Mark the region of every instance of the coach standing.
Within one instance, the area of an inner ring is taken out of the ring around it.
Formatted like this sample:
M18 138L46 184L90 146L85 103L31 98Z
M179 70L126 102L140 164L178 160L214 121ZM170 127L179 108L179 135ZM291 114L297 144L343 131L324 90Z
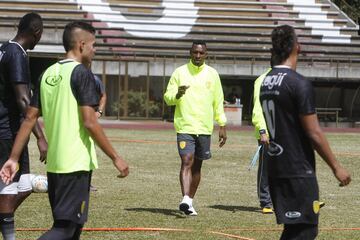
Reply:
M175 110L174 123L177 134L177 141L178 149L181 160L180 181L183 198L178 208L187 215L196 216L197 214L193 206L193 199L200 183L202 162L211 158L210 147L211 136L213 131L214 117L220 127L219 134L219 146L222 147L225 143L227 138L225 129L226 119L224 112L223 103L224 98L220 79L217 71L204 63L207 56L207 50L206 43L202 41L194 41L190 52L191 60L186 64L181 66L174 71L168 84L164 97L165 102L170 106L175 105Z

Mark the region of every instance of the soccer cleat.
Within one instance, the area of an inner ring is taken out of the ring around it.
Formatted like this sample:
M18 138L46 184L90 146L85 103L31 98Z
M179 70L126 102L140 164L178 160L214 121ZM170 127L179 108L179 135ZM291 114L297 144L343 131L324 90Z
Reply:
M179 206L179 210L183 212L187 215L188 215L193 212L190 211L190 207L192 207L187 203L183 201L182 201Z
M265 214L273 214L273 209L270 207L265 207L262 209L262 213Z
M325 202L321 201L319 201L319 207L321 208L325 206Z

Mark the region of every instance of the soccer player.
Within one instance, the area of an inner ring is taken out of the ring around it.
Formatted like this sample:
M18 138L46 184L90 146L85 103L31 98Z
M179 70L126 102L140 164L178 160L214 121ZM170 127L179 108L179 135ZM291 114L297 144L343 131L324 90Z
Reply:
M257 138L258 143L261 147L259 155L259 161L257 177L257 189L258 197L260 202L260 206L262 209L262 213L267 214L273 214L273 208L269 190L267 168L267 156L266 152L268 147L269 141L268 134L264 117L262 109L259 98L260 89L262 82L266 75L271 69L269 69L255 80L254 87L253 101L254 103L252 114L252 122L255 128L255 134Z
M75 240L80 238L81 230L88 217L89 191L92 170L97 169L97 162L94 141L112 160L114 165L120 173L120 177L128 176L128 165L117 153L110 144L97 120L95 110L98 105L99 100L92 72L88 69L95 52L95 29L89 24L82 22L73 22L66 25L63 35L63 43L66 53L66 58L50 66L43 74L39 82L23 123L17 137L9 159L4 165L0 172L0 176L5 183L9 183L15 175L19 156L38 117L42 114L49 145L47 160L48 194L54 222L52 228L41 236L41 240L71 239Z
M190 53L191 59L188 63L177 68L173 73L167 87L164 97L165 102L170 106L175 105L174 125L177 133L177 142L179 154L181 159L180 181L183 198L178 208L187 215L196 216L197 214L193 206L193 200L199 184L201 176L201 169L203 161L211 158L210 147L210 142L215 118L220 127L219 132L219 146L222 147L225 143L227 138L225 125L226 121L223 105L224 98L220 79L217 71L204 63L207 56L207 50L206 43L202 41L194 41Z
M272 42L271 57L273 67L262 82L260 93L260 100L265 118L270 140L268 153L269 157L268 168L270 192L278 224L284 224L284 228L280 239L284 240L297 239L308 240L315 239L318 233L318 221L320 205L319 200L319 191L316 177L314 148L327 163L342 186L349 184L351 180L350 174L344 169L336 159L319 125L315 109L314 94L312 84L296 71L298 56L300 48L294 29L286 24L274 29L271 34Z
M14 141L24 117L27 108L30 102L30 97L31 83L28 58L26 50L34 48L41 38L43 29L43 24L40 15L33 13L28 13L21 18L15 38L4 43L0 48L0 168L8 158ZM15 239L14 224L14 213L18 206L30 195L32 190L30 178L30 173L29 156L26 142L25 147L21 154L19 161L19 170L14 178L13 184L7 185L0 180L0 227L4 240L10 240ZM33 132L37 139L37 144L40 151L40 160L44 161L46 157L47 147L47 143L40 127L36 120Z

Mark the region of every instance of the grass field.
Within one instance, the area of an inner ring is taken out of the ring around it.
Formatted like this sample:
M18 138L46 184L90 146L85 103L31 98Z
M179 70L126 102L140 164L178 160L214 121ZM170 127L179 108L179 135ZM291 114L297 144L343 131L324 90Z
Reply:
M175 134L173 130L120 130L110 129L105 132L116 148L126 159L130 166L130 175L124 179L116 178L117 173L111 162L100 150L98 151L99 167L93 174L93 183L99 190L91 193L89 221L84 227L91 228L150 228L175 229L178 231L85 231L81 238L86 240L123 239L169 239L173 240L188 239L247 239L268 240L279 239L282 226L276 225L274 215L264 215L260 212L256 192L256 168L248 172L248 165L256 149L256 142L251 131L228 131L228 143L220 150L217 145L217 132L213 134L212 159L204 163L201 183L194 201L194 205L199 215L195 217L186 217L178 211L178 205L181 198L178 176L180 164L175 142ZM357 210L360 205L359 185L360 153L359 134L343 133L332 133L327 135L334 152L343 165L351 171L353 180L349 187L340 188L330 170L321 159L317 157L317 171L321 200L326 201L326 206L321 210L319 240L331 239L346 240L360 239L360 222ZM28 231L32 228L50 228L52 223L51 213L46 193L33 193L16 212L16 227L29 229L25 231L17 231L17 239L36 239L43 231ZM45 175L45 167L37 161L38 153L33 139L29 147L32 160L32 172Z

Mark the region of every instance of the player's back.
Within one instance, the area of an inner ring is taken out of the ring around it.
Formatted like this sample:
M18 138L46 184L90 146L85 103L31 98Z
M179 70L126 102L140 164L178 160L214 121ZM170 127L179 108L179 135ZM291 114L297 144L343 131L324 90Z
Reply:
M315 107L313 91L311 83L293 70L285 67L276 67L268 73L261 86L260 99L270 137L270 144L268 152L271 159L269 162L269 177L315 177L315 170L314 153L311 144L302 127L300 120L300 115L315 114Z

